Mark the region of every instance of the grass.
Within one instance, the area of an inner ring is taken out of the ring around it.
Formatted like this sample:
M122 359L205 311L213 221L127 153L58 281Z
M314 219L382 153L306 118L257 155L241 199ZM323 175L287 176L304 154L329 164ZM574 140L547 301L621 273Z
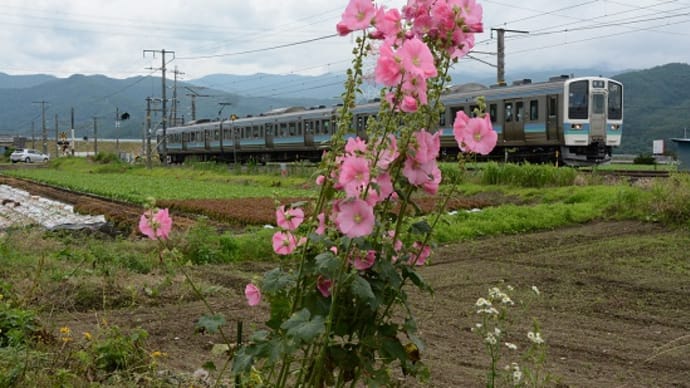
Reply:
M17 288L17 293L6 292L6 317L52 316L55 307L79 312L123 309L177 302L190 298L189 287L166 261L159 263L156 243L150 240L111 237L97 232L77 231L49 232L34 228L8 230L0 234L0 255L3 259L0 276ZM572 170L554 171L551 167L531 166L492 166L499 183L487 184L482 172L455 171L453 181L460 182L458 195L479 196L491 192L513 200L474 212L461 212L443 215L435 231L436 242L447 244L499 235L514 235L609 219L645 220L683 226L690 226L690 178L681 174L646 185L615 184L611 185L596 184L571 176ZM181 167L148 169L116 163L101 164L81 160L66 159L52 162L48 168L25 169L2 172L141 203L151 196L163 199L208 198L231 198L241 196L301 196L312 193L306 178L238 174L216 165L196 164ZM113 326L102 325L99 333L94 332L94 342L86 342L75 335L72 341L57 349L30 344L27 348L11 347L0 350L0 375L9 376L8 385L16 381L39 381L44 385L81 385L80 373L87 370L99 379L99 384L115 386L135 381L135 375L156 381L156 364L141 341L147 333L125 332ZM253 270L264 261L280 261L272 250L270 239L275 230L259 228L246 229L241 233L219 232L202 221L188 231L174 233L170 242L177 259L201 272L222 273L224 264L250 262ZM690 237L682 231L665 235L606 238L580 252L583 271L596 258L641 279L657 279L662 274L690 275L690 263L685 259ZM228 289L242 287L249 274L221 274L237 281L220 283L208 282L207 292L234 295ZM129 370L116 363L128 356L127 363L144 369ZM20 321L20 329L32 330L34 322ZM570 178L583 185L567 183ZM66 354L65 349L81 350ZM645 252L656 251L654 258ZM100 364L91 360L107 360Z

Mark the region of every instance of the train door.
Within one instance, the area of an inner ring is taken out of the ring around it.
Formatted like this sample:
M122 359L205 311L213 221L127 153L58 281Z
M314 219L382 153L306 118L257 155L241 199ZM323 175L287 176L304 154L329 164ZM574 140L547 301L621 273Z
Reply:
M559 113L558 95L547 95L546 116L546 124L547 140L558 140L558 130L560 121L559 117L560 111Z
M503 128L504 138L505 141L524 141L524 104L522 100L504 100L504 124Z
M314 121L312 120L306 120L303 122L304 136L304 142L305 146L309 147L313 147L314 145Z
M275 129L273 123L267 123L264 125L265 129L265 137L266 147L269 148L273 148L274 146L274 131Z
M593 140L598 139L602 140L605 139L606 131L606 114L607 110L606 105L607 97L605 92L597 90L590 95L590 105L591 109L590 114L590 135Z

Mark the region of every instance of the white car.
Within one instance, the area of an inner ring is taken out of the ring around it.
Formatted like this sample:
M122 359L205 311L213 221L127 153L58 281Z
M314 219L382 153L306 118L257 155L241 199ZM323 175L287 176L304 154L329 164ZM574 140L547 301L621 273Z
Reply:
M46 162L49 160L49 156L43 153L33 149L20 148L15 150L11 153L10 158L11 162L14 163L21 161L28 163L37 162Z

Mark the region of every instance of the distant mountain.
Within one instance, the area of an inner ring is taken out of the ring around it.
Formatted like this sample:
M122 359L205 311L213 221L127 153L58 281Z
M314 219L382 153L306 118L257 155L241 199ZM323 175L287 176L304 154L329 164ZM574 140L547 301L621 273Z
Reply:
M684 136L684 128L690 127L690 65L683 63L672 63L645 70L635 71L619 74L612 77L624 83L624 128L622 144L619 153L651 153L653 140L665 140L667 149L673 151L677 149L675 144L669 139Z
M146 116L146 97L153 97L152 112L153 128L157 127L161 121L161 77L135 77L122 80L109 78L101 75L74 75L67 78L37 77L32 79L21 76L0 77L0 128L0 133L19 134L41 138L43 129L41 101L45 101L46 132L49 138L55 138L55 116L58 115L58 131L65 131L71 127L71 111L73 108L76 137L94 137L94 116L99 137L141 138ZM221 116L257 114L278 107L297 105L322 105L330 101L304 98L247 97L210 88L202 88L189 82L178 82L176 86L177 94L177 120L191 121L193 117L215 119ZM166 95L168 113L172 115L174 82L168 79ZM129 114L129 120L120 122L120 128L115 128L116 112ZM9 88L23 83L29 86L21 88ZM194 112L192 112L192 99L194 99Z
M63 131L70 127L70 110L74 108L76 136L93 136L94 117L97 117L98 137L141 138L144 126L147 96L160 100L161 80L157 77L137 77L121 80L98 75L74 75L68 78L58 78L46 75L14 76L0 73L0 133L31 135L31 124L34 123L34 135L40 138L42 126L40 101L45 101L47 134L52 139L55 135L55 115L58 114L58 130ZM601 71L594 69L564 69L549 71L507 72L506 83L528 78L536 82L561 74L610 76L624 83L625 103L625 119L622 145L616 153L636 153L651 152L652 141L658 139L667 140L667 149L674 150L676 145L669 138L683 136L683 129L690 126L690 64L672 63L650 69L621 72ZM214 74L195 80L177 83L177 117L188 121L192 119L192 94L195 100L195 118L216 118L220 116L258 114L278 107L297 106L331 105L338 101L343 89L344 74L327 74L319 76L277 75L266 74L244 75ZM489 85L495 83L495 76L475 76L459 73L452 76L455 84L477 82ZM115 128L116 111L129 113L131 119L121 122L119 130ZM160 103L154 101L152 105L154 128L160 121ZM377 90L372 86L363 85L364 99L378 97ZM172 80L168 80L167 99L172 100L174 85ZM172 110L172 103L167 103L168 112Z
M41 74L37 75L17 75L13 76L5 73L0 72L0 87L10 89L16 89L32 87L43 83L48 81L55 80L56 77L48 75Z

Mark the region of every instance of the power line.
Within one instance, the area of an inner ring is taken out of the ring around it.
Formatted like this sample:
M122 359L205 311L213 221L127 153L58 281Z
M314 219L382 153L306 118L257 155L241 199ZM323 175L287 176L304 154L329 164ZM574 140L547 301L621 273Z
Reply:
M225 53L208 55L181 57L176 58L182 60L189 60L206 59L222 57L241 55L253 53L269 51L277 49L286 48L313 42L321 40L328 39L339 36L338 34L332 34L305 40L283 44L275 46L262 48L258 49L247 50L230 53Z

